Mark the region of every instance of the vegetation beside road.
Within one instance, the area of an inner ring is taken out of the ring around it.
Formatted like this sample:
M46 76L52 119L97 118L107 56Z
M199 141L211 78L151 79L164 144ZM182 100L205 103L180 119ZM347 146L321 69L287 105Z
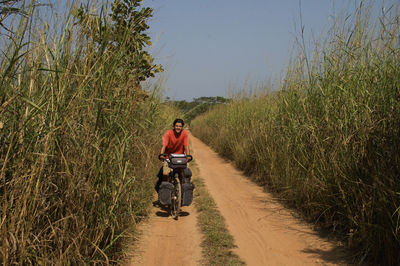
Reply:
M198 224L204 236L201 246L202 246L203 262L204 265L246 265L236 254L232 252L232 249L236 247L233 237L227 229L224 218L220 213L212 197L208 192L200 175L195 161L191 163L191 168L195 177L193 180L195 187L194 194L194 204L199 213L198 216Z
M115 1L109 6L104 6L100 3L92 2L93 10L89 6L73 7L65 14L56 14L56 10L35 1L6 1L0 4L1 11L0 104L0 263L6 265L63 265L112 264L117 263L122 254L122 246L127 233L145 214L153 192L152 177L157 170L158 162L154 157L159 151L159 138L175 116L175 111L157 99L158 87L151 90L143 89L140 82L162 70L144 49L151 42L145 32L148 28L146 21L151 17L152 9L140 7L140 1Z
M306 218L339 236L355 253L355 261L360 262L369 261L377 264L400 265L400 163L400 42L400 28L398 6L383 10L377 23L372 23L366 9L361 4L356 13L341 23L337 20L325 39L318 42L312 58L303 56L307 49L300 40L299 55L290 66L282 82L280 92L272 95L247 95L227 104L218 106L194 119L191 124L191 132L219 152L233 161L257 182L278 194L280 198L300 211Z

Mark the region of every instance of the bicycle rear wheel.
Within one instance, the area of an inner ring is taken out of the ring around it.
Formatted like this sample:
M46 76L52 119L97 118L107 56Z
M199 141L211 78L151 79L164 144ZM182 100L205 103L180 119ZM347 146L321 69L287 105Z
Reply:
M174 184L174 189L172 197L171 216L172 214L173 218L177 220L178 219L181 206L181 199L182 191L181 184L179 178L180 177L175 177Z

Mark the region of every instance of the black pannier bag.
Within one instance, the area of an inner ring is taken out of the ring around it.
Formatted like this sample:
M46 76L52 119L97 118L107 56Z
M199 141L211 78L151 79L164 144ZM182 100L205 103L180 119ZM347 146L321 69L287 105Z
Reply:
M173 169L183 168L184 170L187 166L187 159L185 154L171 154L169 157L169 161L168 166Z
M184 173L185 181L183 182L188 183L189 183L191 179L192 175L192 172L190 168L186 168L185 170L184 168Z
M158 195L160 203L164 205L168 205L171 204L171 195L174 188L173 184L163 181L165 182L162 182L159 188L159 192Z
M194 186L192 183L185 183L183 184L182 185L182 206L189 206L192 202L193 198L193 194Z

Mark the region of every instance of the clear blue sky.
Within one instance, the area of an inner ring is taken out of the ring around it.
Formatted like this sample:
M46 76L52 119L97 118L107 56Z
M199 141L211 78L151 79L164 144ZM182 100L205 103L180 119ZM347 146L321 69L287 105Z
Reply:
M228 96L232 89L237 90L246 86L251 87L265 83L269 80L276 81L286 70L294 41L300 30L300 7L299 0L251 0L247 1L231 0L147 0L144 5L154 7L154 15L150 23L149 32L152 38L153 44L151 51L157 62L164 66L165 71L162 75L166 80L166 95L177 100L183 99L190 100L195 97L206 96ZM339 0L302 0L301 5L301 10L308 42L312 40L312 35L318 37L320 33L327 30L333 17L353 9L357 1Z
M223 96L227 97L232 90L236 91L245 88L252 88L268 82L276 83L285 74L294 42L300 31L300 6L308 46L312 47L313 39L319 39L320 34L327 31L334 18L338 16L344 17L352 13L360 0L300 0L226 0L144 0L144 5L154 8L153 17L149 23L150 27L148 32L152 38L153 46L150 50L156 61L164 66L165 72L157 76L165 79L166 95L177 100L183 99L190 100L195 97L208 96ZM388 5L399 0L365 0L366 4L373 2L377 11L384 1ZM47 0L52 3L63 3L68 0L59 1ZM58 8L65 8L63 4Z

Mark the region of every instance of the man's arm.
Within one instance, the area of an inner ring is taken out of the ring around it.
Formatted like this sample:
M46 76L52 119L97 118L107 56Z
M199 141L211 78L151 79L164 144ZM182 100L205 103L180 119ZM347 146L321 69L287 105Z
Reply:
M161 149L160 154L164 154L165 152L166 146L163 145Z
M161 149L160 154L164 154L165 152L166 146L163 145ZM163 161L165 158L165 156L161 156L158 158L161 158Z
M184 141L183 146L185 156L186 155L190 155L189 144L189 137L186 131L184 131L185 135L184 136Z
M190 155L190 153L189 146L185 146L184 144L184 154L186 155Z
M160 153L160 154L164 154L167 146L168 144L168 131L166 131L163 136L162 143L162 147ZM161 158L164 159L165 159L163 155Z

